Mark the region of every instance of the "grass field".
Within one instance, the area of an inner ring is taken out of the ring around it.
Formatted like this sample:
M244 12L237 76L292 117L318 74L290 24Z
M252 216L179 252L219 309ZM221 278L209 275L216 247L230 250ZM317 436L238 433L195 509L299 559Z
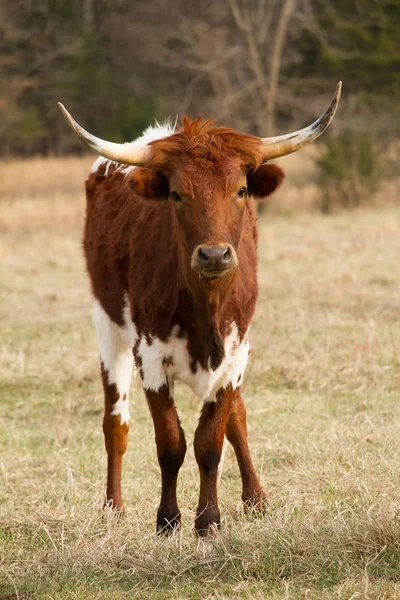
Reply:
M240 478L231 448L227 449L220 482L221 534L205 542L196 539L193 528L199 483L192 442L200 406L187 387L178 386L177 402L188 441L188 453L179 479L179 496L184 525L181 534L166 540L155 535L155 515L159 497L160 481L151 420L139 383L134 392L129 449L126 454L123 482L127 511L122 521L102 509L105 479L105 455L102 430L102 401L96 340L90 314L91 301L80 245L84 201L82 186L91 158L11 163L0 167L0 599L85 600L134 598L165 599L355 599L400 598L400 337L399 333L400 291L398 264L400 253L400 208L395 206L324 217L304 211L289 218L267 211L260 221L260 298L250 338L253 348L243 390L247 401L251 452L270 500L266 517L244 514L240 501ZM290 202L314 191L292 185L309 171L306 162L288 162L290 180L275 201Z

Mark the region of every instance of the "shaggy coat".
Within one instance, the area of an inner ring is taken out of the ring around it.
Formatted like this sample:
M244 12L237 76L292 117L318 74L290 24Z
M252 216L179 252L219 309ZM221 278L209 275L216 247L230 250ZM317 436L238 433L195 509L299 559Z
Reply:
M134 356L154 422L156 443L162 478L162 494L157 520L157 529L168 533L180 524L180 514L176 497L177 476L185 455L186 445L173 400L174 380L184 380L205 404L195 436L195 453L200 472L200 496L196 522L197 533L204 535L212 524L220 521L216 486L217 470L225 433L232 443L239 463L243 484L243 501L262 508L264 496L252 464L248 448L245 411L240 389L249 350L248 333L257 297L257 233L254 200L265 198L279 186L285 175L276 165L263 165L259 139L199 119L191 121L184 117L176 132L162 126L146 132L153 151L152 169L125 167L101 158L97 160L86 183L87 201L84 248L88 271L95 300L95 322L99 340L105 400L104 430L108 457L107 501L117 508L122 509L121 469L129 425L128 397ZM207 261L216 260L217 272L202 268Z

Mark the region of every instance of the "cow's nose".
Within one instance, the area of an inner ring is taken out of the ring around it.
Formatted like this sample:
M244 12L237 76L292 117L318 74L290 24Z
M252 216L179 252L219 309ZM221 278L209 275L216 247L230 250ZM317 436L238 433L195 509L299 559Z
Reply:
M213 273L214 272L225 271L237 265L234 259L235 253L232 247L229 245L212 246L204 245L198 247L196 257L197 266L201 271Z
M199 264L204 266L210 269L222 269L226 268L229 264L231 260L231 252L229 246L217 247L200 246L198 249L198 258Z

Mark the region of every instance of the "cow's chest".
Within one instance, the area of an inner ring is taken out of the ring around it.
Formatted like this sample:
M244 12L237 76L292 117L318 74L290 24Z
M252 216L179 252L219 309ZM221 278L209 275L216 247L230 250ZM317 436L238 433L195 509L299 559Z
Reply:
M231 383L234 390L240 385L247 362L249 350L249 345L247 335L240 341L236 324L232 323L230 333L225 337L224 344L225 356L218 368L214 372L211 368L205 369L195 362L188 349L188 341L177 328L173 329L166 343L152 336L141 336L137 339L134 349L135 360L141 376L144 388L156 391L168 384L171 388L176 380L184 381L202 401L214 401L217 390Z

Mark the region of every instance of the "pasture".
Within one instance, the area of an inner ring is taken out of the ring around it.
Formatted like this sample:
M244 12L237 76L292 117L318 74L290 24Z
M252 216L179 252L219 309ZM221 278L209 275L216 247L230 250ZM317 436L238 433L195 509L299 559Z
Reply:
M137 598L162 599L286 598L291 599L400 598L400 337L399 333L400 291L398 260L400 253L400 206L323 216L303 210L289 216L269 210L260 218L260 293L256 316L250 335L252 350L243 388L247 404L251 451L269 500L267 515L245 514L240 501L240 477L231 447L225 453L219 488L222 530L211 539L198 541L193 530L199 481L192 443L200 405L185 386L177 386L177 404L188 443L188 453L179 477L179 500L183 521L183 532L168 539L154 535L160 480L151 419L138 380L132 397L130 443L124 460L123 489L127 504L125 518L119 520L109 511L102 512L105 491L106 457L101 426L103 402L96 339L91 320L91 298L80 245L84 208L83 183L92 158L14 162L0 166L0 599L81 600ZM273 201L290 213L297 202L304 204L314 201L316 190L305 183L312 167L307 153L282 161L289 179Z

